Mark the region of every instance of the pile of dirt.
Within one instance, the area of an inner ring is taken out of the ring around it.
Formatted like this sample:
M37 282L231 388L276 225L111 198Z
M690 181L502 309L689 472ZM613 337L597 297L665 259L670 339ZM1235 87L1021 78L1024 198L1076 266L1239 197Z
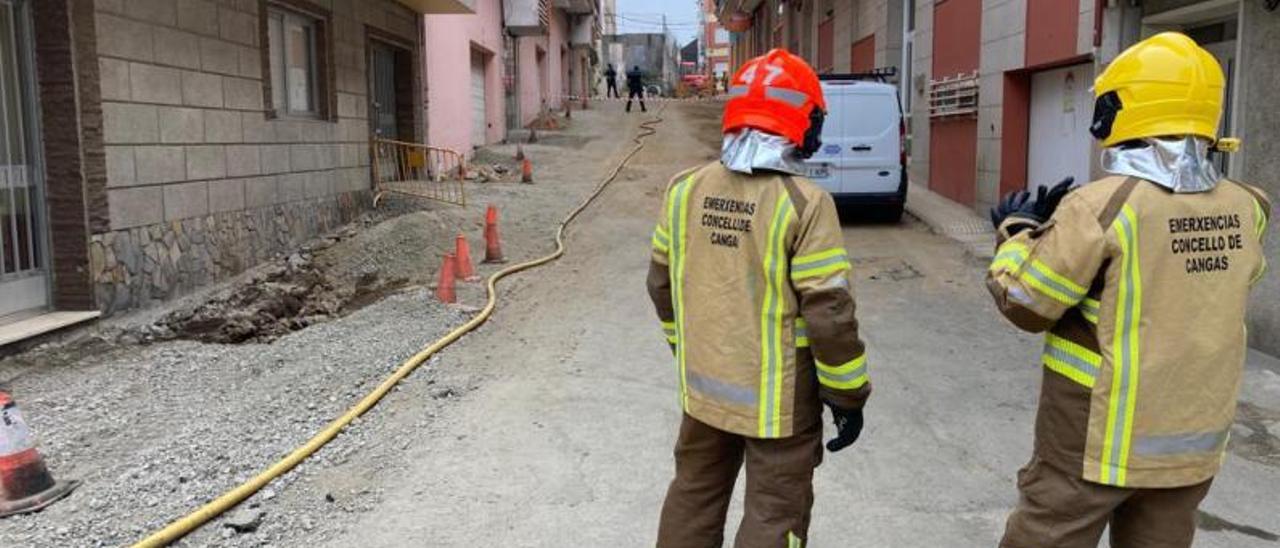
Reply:
M540 114L532 121L525 128L536 130L559 130L566 129L569 122L559 115L545 111Z
M466 169L467 177L467 181L475 181L480 183L503 182L514 182L519 179L515 176L515 170L503 164L490 164L470 163Z
M176 310L160 319L151 330L155 339L190 339L204 342L235 344L250 342L268 342L288 333L360 309L407 285L408 280L404 278L383 279L377 269L368 270L351 283L334 276L315 261L311 253L299 252L259 270L250 278L223 295L216 296L194 307Z

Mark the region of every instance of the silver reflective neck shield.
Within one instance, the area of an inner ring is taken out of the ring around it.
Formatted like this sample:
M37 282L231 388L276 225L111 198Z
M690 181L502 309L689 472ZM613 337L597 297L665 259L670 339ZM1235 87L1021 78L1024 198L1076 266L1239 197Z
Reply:
M1136 177L1154 182L1176 193L1198 193L1211 191L1222 177L1208 157L1210 142L1205 139L1189 135L1174 139L1150 138L1142 140L1143 145L1134 147L1111 147L1104 150L1102 156L1102 169L1109 173Z
M759 170L763 170L787 173L795 175L804 175L806 170L802 162L796 155L796 147L786 138L754 129L747 129L725 135L722 144L721 162L728 170L750 175Z

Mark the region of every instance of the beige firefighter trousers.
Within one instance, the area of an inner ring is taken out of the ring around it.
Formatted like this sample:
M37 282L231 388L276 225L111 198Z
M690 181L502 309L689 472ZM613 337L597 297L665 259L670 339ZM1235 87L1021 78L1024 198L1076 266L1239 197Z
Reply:
M774 439L754 439L723 431L703 423L686 414L683 419L675 449L676 473L668 491L662 511L657 544L658 548L720 548L723 544L726 515L739 471L746 464L746 485L744 515L734 543L734 548L786 548L802 546L807 535L813 498L813 471L822 461L821 424L817 421L811 427L788 438Z
M1032 461L1018 473L1019 503L1008 520L1000 548L1096 548L1106 526L1110 525L1110 543L1113 548L1184 548L1192 546L1197 507L1208 492L1213 479L1192 486L1163 489L1146 488L1138 489L1120 488L1092 483L1060 470L1034 455Z

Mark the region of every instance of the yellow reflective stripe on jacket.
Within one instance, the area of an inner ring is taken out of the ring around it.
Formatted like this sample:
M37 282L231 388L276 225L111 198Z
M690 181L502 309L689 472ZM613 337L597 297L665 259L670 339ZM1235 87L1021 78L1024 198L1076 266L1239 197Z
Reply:
M658 226L655 230L652 239L652 248L662 254L667 254L669 250L670 240L670 236L666 234L662 227Z
M800 348L809 347L810 343L807 330L807 322L801 317L797 317L794 329L795 337L795 347Z
M815 253L796 257L791 260L790 277L794 280L824 276L833 273L852 269L848 260L846 250L840 246Z
M1012 272L1016 272L1021 269L1029 254L1027 246L1017 241L1010 240L1000 247L989 268L992 273L1002 269Z
M1113 225L1121 246L1122 258L1113 350L1113 374L1110 387L1101 465L1101 483L1124 487L1129 455L1140 364L1139 331L1142 307L1142 294L1137 216L1131 206L1125 205Z
M869 379L867 372L866 355L862 355L843 364L832 366L815 359L818 378L821 384L831 388L843 390L857 389L866 384Z
M1269 219L1268 213L1264 211L1260 202L1256 198L1254 202L1256 213L1257 235L1259 242L1263 241ZM1260 281L1267 271L1268 262L1264 253L1261 258L1261 265L1256 273L1250 281L1250 285L1253 285Z
M1084 298L1078 307L1086 320L1096 325L1100 322L1100 316L1101 304L1098 300L1090 298Z
M1256 229L1257 237L1261 240L1265 232L1268 221L1268 212L1264 211L1261 203L1256 199L1254 199L1256 223Z
M1066 377L1088 388L1092 388L1100 371L1102 356L1070 341L1052 334L1047 334L1042 359L1044 364L1048 369Z
M788 543L787 548L803 548L803 541L793 533L789 531L787 535L787 539Z
M661 322L662 327L667 341L671 344L676 344L678 341L677 331L675 322Z
M789 222L794 213L789 196L784 195L777 203L771 217L763 266L767 286L762 304L760 321L761 335L761 371L758 419L759 423L759 435L764 438L773 438L778 436L781 430L782 400L784 354L782 346L783 336L783 292L785 288L784 279L787 262L785 255L784 239Z
M683 339L684 329L683 283L685 267L685 237L688 206L688 197L695 180L691 175L672 188L668 206L668 223L672 230L670 240L671 250L669 254L671 258L670 273L676 322L676 334L677 340ZM677 345L677 362L679 371L680 403L683 409L688 410L688 388L686 370L685 345Z
M992 273L1003 269L1013 274L1020 280L1046 296L1069 306L1074 306L1086 296L1086 289L1068 278L1058 273L1038 259L1028 262L1030 251L1026 245L1017 241L1009 241L1000 247L989 269Z

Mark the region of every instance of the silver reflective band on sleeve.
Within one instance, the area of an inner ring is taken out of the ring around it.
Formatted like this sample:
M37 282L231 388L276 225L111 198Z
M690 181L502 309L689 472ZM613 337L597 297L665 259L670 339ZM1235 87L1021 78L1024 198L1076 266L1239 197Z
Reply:
M1205 432L1152 436L1135 437L1133 450L1136 455L1151 456L1208 453L1220 450L1228 435L1229 429L1215 432Z
M687 371L688 386L694 390L708 396L730 403L755 407L758 401L757 392L753 389L729 384L714 378L705 376L693 371Z
M796 108L801 108L807 103L809 99L808 95L802 92L790 89L777 87L766 87L765 94L767 98L778 100L785 102Z
M749 90L749 86L740 85L733 86L729 89L728 96L731 98L743 96L747 94Z

